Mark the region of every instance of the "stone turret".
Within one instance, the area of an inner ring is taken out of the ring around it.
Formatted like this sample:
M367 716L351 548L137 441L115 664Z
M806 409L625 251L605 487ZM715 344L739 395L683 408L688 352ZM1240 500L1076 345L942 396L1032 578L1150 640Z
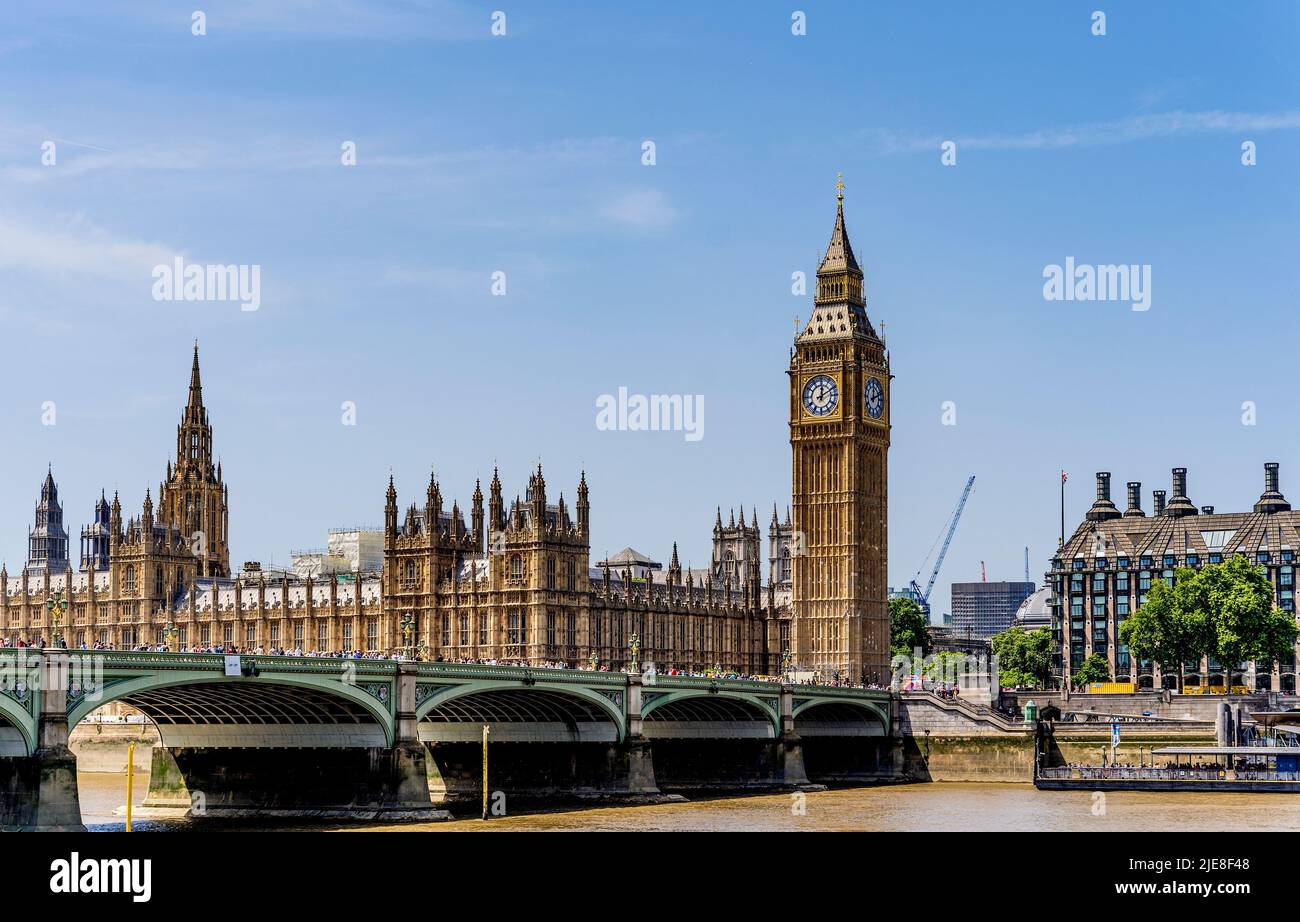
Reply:
M488 515L489 526L492 531L499 531L505 527L504 506L502 495L502 488L497 467L494 465L493 477L490 486L489 496Z
M397 520L398 516L397 503L397 496L392 475L390 474L389 484L387 489L385 507L385 536L395 536L397 531Z
M484 550L485 533L484 528L484 499L480 482L476 477L476 483L472 501L471 521L472 541L476 553L482 554Z
M589 541L590 535L590 506L588 489L584 469L581 473L576 510L577 514L577 525L580 536Z

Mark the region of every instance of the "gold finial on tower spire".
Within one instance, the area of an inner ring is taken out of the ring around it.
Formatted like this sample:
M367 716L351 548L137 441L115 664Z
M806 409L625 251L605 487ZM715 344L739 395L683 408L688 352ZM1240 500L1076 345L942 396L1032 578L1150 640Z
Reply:
M844 188L844 184L842 180L843 175L842 172L837 172L837 182L836 186L837 190L837 200L842 203L844 197L843 192Z

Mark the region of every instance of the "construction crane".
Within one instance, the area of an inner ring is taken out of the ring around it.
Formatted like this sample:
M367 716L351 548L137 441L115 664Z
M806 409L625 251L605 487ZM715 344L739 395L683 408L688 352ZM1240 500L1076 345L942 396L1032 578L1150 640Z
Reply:
M958 503L948 523L942 546L923 593L916 580L920 575L920 569L910 582L911 592L928 619L930 615L929 597L936 581L957 526L969 496L973 489L976 477L972 475L967 481Z

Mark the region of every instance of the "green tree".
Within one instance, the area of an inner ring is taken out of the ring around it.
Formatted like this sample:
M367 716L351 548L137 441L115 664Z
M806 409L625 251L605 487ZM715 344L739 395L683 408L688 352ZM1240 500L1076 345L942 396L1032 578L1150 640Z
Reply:
M1046 687L1050 676L1052 660L1052 638L1050 630L1044 629L1028 632L1018 627L1014 627L993 636L991 640L992 652L997 658L1000 685L1005 687L1032 686Z
M1226 669L1251 659L1270 665L1293 649L1297 631L1294 621L1290 616L1275 609L1273 605L1273 588L1263 568L1253 565L1242 555L1235 555L1223 564L1208 567L1196 576L1206 583L1204 597L1211 612L1215 633L1215 657Z
M889 599L888 605L891 622L891 656L903 656L912 657L916 648L920 647L922 658L930 654L931 643L928 631L928 620L920 606L914 599L903 597Z
M1253 566L1243 555L1235 555L1224 563L1207 565L1199 570L1184 568L1177 570L1173 588L1160 581L1153 586L1144 604L1120 628L1120 641L1127 644L1131 655L1139 659L1149 659L1168 669L1177 664L1180 688L1184 683L1184 664L1211 655L1228 668L1250 659L1269 664L1286 656L1294 647L1297 629L1291 617L1273 607L1273 589L1262 567Z
M936 681L959 681L966 661L966 654L948 651L936 654L923 671L924 677Z
M1160 578L1153 584L1143 605L1120 626L1120 641L1128 646L1130 655L1138 660L1147 659L1157 663L1166 671L1177 666L1180 689L1184 683L1185 662L1197 660L1214 651L1214 630L1205 583L1196 578L1212 568L1208 566L1200 572L1183 567L1176 571L1172 588Z
M1081 688L1092 682L1107 682L1111 680L1111 675L1108 660L1101 653L1094 653L1081 663L1079 668L1073 674L1073 683L1075 688Z

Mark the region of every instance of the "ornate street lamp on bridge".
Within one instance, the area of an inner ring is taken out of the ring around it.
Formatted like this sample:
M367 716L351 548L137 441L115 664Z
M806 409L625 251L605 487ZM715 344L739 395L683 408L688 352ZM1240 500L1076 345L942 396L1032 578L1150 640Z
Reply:
M404 616L400 624L404 641L403 646L404 656L407 660L412 658L412 640L415 628L415 619L412 613L408 612Z
M62 629L62 617L68 607L68 602L62 596L62 591L56 590L47 600L46 604L51 620L51 644L56 647L65 647Z

